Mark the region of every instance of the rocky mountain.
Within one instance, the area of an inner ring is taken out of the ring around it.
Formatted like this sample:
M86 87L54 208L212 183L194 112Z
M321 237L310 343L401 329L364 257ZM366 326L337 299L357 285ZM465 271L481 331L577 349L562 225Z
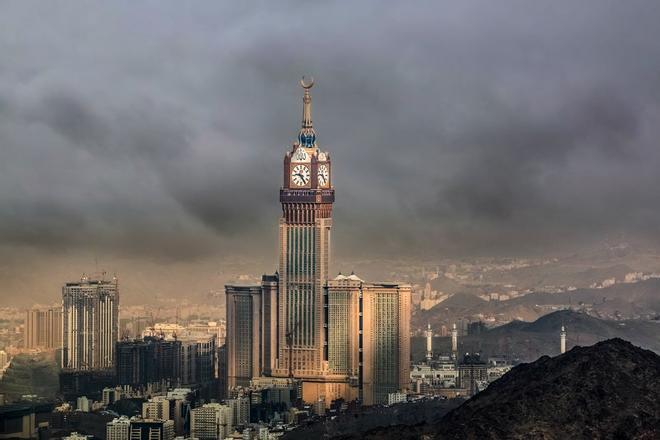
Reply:
M657 438L660 426L660 355L639 348L617 337L589 347L577 347L563 355L552 358L545 356L530 364L520 365L485 390L446 416L431 429L436 439L519 439L528 438L547 439L580 438L645 439Z
M660 427L660 356L650 351L639 348L624 340L615 337L588 347L576 347L562 355L554 357L543 356L534 362L517 366L482 392L438 420L420 424L373 429L358 436L342 436L341 439L417 439L440 440L479 439L657 439Z

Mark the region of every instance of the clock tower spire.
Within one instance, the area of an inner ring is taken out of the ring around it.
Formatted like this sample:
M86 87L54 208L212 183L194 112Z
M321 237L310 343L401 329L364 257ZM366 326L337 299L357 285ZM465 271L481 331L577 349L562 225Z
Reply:
M327 364L324 341L325 336L324 329L323 287L328 278L328 269L330 257L330 232L332 224L332 208L334 200L334 190L331 182L331 164L330 155L319 148L316 141L316 135L312 123L310 90L314 84L313 78L307 83L304 77L299 83L304 90L303 101L302 126L295 141L285 155L283 163L283 184L280 190L282 213L279 224L279 273L277 358L273 360L273 374L283 377L318 378L326 374Z
M312 77L309 83L305 83L305 78L303 77L300 82L300 83L304 90L303 103L302 127L299 133L298 138L300 145L307 148L311 148L316 146L316 134L313 126L311 112L311 102L312 102L310 90L314 85L314 81Z

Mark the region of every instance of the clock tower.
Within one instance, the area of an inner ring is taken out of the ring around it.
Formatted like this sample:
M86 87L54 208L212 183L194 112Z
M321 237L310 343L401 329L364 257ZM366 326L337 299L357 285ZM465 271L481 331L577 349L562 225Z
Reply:
M311 97L310 90L314 84L313 78L308 84L303 78L300 83L304 91L302 123L297 139L286 153L283 162L283 182L280 192L282 215L279 222L279 275L277 345L274 376L317 379L328 369L325 360L323 286L327 279L330 254L330 234L332 223L332 205L334 201L330 155L318 147L311 114Z

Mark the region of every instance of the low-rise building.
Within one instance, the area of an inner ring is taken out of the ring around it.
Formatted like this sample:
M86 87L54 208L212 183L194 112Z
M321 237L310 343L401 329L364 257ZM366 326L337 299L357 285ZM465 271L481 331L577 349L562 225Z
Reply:
M224 405L217 403L210 403L191 410L190 417L191 424L190 427L191 437L201 440L210 440L223 439L228 436L233 432L233 407L229 405Z
M129 440L130 436L130 419L125 416L121 416L123 417L116 418L112 421L106 424L106 440Z

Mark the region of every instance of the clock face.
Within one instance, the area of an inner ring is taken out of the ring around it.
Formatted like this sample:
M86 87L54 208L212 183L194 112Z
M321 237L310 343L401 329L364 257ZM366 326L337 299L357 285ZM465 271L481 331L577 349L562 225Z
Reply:
M323 187L327 186L329 182L329 173L328 166L324 164L323 164L319 166L318 171L318 184Z
M310 173L309 168L305 165L297 165L292 169L291 176L291 181L297 186L304 186L308 184L310 180Z

